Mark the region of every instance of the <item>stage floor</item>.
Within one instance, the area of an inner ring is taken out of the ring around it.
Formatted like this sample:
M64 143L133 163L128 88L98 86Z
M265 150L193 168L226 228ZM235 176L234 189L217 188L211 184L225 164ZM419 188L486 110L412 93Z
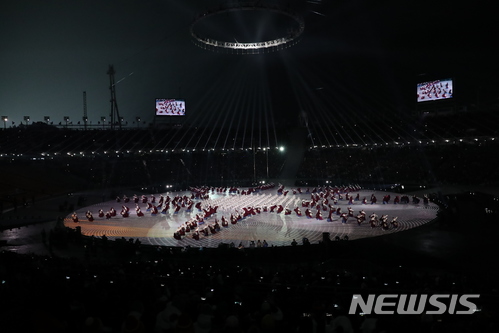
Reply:
M206 219L205 224L213 224L216 218L220 222L223 215L228 219L237 209L241 213L244 207L258 207L280 205L292 209L299 206L303 216L298 216L293 210L291 215L273 212L263 212L249 216L227 227L222 227L220 232L207 236L201 235L199 240L192 239L192 232L188 233L180 241L174 238L173 233L183 224L200 212L195 208L189 213L184 207L176 214L171 207L166 214L159 213L154 216L146 210L148 204L138 203L145 216L139 217L135 211L135 203L131 201L128 203L109 201L81 208L76 211L80 222L73 222L71 214L64 219L64 224L71 228L81 227L82 235L100 237L105 235L111 240L121 238L138 238L143 244L150 245L183 247L187 246L198 247L218 247L220 243L234 243L236 247L241 243L248 248L250 241L266 240L269 246L281 246L290 245L294 238L300 245L303 238L307 238L313 245L323 240L323 233L328 232L332 241L337 235L341 238L347 235L350 240L373 237L399 232L420 226L434 219L439 207L432 203L424 205L423 200L418 204L393 204L394 193L359 190L360 198L369 197L374 193L378 199L378 204L362 204L359 200L350 206L346 200L340 200L335 206L346 212L348 207L352 207L356 216L360 210L364 210L367 216L375 213L379 216L388 214L388 222L397 215L399 226L395 229L384 230L380 227L373 228L366 222L359 226L354 217L350 217L345 225L339 216L333 213L333 222L327 222L328 211L321 212L325 220L307 218L304 213L306 208L302 207L302 200L311 200L311 194L297 194L277 195L277 189L270 189L247 195L220 193L209 193L209 199L193 199L195 203L201 201L203 207L218 206L217 213ZM106 212L113 208L118 212L116 216L109 219L98 217L99 208ZM186 192L160 193L164 196L191 196L191 191ZM130 216L124 219L120 214L123 204L130 208ZM389 204L381 204L381 198L390 193L392 199ZM87 210L93 214L94 221L90 222L84 217ZM134 193L125 193L128 197L132 197ZM161 194L154 194L157 200ZM316 209L312 209L314 217Z

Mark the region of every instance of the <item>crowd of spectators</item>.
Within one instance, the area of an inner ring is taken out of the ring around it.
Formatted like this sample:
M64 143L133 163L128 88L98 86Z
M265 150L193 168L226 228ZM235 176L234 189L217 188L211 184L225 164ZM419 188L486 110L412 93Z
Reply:
M313 149L306 152L296 179L308 179L312 184L315 179L329 180L334 183L385 184L404 184L447 185L470 185L497 184L499 180L499 173L494 164L490 162L490 158L499 147L499 142L493 140L486 142L472 142L441 145L408 145L396 147L369 147L335 148Z
M324 244L275 248L252 248L184 249L135 246L134 251L123 254L123 244L115 243L104 246L99 239L97 253L80 257L21 255L8 252L0 253L0 296L2 331L9 332L254 332L475 332L492 332L496 329L497 293L494 273L454 271L413 266L401 256L385 262L358 258L350 253L369 250L361 244L354 251L348 241L332 242L329 253L341 253L324 260ZM403 294L481 294L477 312L471 315L374 315L348 314L352 296L381 293Z

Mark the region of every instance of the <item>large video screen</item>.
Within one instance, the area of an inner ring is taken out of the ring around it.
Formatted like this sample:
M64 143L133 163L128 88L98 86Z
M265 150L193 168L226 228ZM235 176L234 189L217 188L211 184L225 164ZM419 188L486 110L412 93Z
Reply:
M185 116L185 101L176 99L156 99L156 116Z
M452 79L444 79L442 80L437 80L420 83L417 84L417 102L433 101L437 100L448 99L453 97L453 83Z

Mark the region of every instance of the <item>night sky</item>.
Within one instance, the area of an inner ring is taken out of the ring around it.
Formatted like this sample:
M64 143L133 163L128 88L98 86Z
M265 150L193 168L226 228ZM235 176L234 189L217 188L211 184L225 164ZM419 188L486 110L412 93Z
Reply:
M83 91L87 94L88 119L95 124L103 116L109 117L110 105L108 66L114 64L119 114L131 124L137 116L148 123L153 121L155 98L181 98L187 100L187 120L192 123L237 127L250 123L257 127L266 122L276 125L291 122L303 111L309 115L346 114L354 112L385 112L389 110L406 110L414 106L416 82L427 79L454 77L456 81L456 94L460 91L471 103L479 90L486 94L497 94L498 48L494 39L492 13L477 3L464 5L458 2L406 1L380 0L284 1L303 15L305 22L305 31L299 44L276 53L255 55L222 54L202 49L193 44L189 34L189 26L196 15L221 3L214 0L131 1L115 0L55 1L20 0L4 2L0 5L0 115L9 117L8 127L13 120L17 126L27 115L34 121L41 121L48 115L54 123L60 123L66 115L74 122L81 120L83 113ZM236 13L234 17L220 16L220 24L215 20L204 23L212 26L210 32L228 38L231 28L235 40L258 35L262 31L282 31L285 21L274 15L250 15L243 18L244 13Z

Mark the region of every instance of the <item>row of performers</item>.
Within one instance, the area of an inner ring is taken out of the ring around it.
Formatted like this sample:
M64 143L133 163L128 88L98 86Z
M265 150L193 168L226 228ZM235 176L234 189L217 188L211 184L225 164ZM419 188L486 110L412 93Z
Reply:
M325 205L330 204L327 192L325 195L313 194L311 196L311 201L302 200L302 207L306 207L313 206L320 202ZM355 197L346 193L344 197L340 194L336 195L332 195L330 198L335 206L342 199L348 200L348 205L353 205L355 202L360 201L360 194L357 194ZM393 204L399 204L403 203L408 204L409 202L409 196L396 196L393 200ZM383 204L389 204L392 197L388 194L383 197ZM373 193L368 201L372 204L376 204L378 200L376 196ZM362 204L368 204L367 196L362 199ZM413 203L419 203L419 199L415 197L413 199ZM429 202L425 201L426 205Z
M246 195L259 191L266 190L276 187L274 183L269 183L267 184L263 184L255 187L251 187L245 190L242 190L235 186L229 187L211 187L207 186L195 187L190 187L189 190L197 197L202 197L210 193L234 193Z
M361 187L357 185L350 185L352 186L338 187L327 186L325 187L316 187L311 190L308 187L305 191L300 188L292 189L292 194L304 194L302 193L309 194L323 193L342 194L346 194L359 191ZM289 190L285 190L285 185L279 185L277 192L279 194L285 194L289 193Z
M284 211L285 216L292 214L292 210L288 208L285 208L281 205L273 205L268 210L265 205L262 209L258 207L254 208L253 207L243 208L244 212L242 215L238 214L235 217L231 214L231 220L234 225L238 219L244 218L250 215L254 215L261 212L272 212L281 213ZM335 208L330 205L329 214L326 221L333 222L333 214L340 216L342 223L347 223L350 217L356 218L358 225L360 225L366 221L366 214L364 210L359 211L358 215L354 216L354 212L352 208L348 207L348 212L342 212L341 207ZM372 228L381 227L386 230L390 228L398 228L398 217L395 217L388 223L388 215L382 215L379 219L377 214L374 213L370 215L369 223ZM307 208L305 211L305 216L310 219L324 220L320 209L316 209L318 211L314 214L311 209ZM301 210L298 206L293 209L297 216L302 216ZM224 218L222 218L222 222L224 222Z
M358 215L354 216L354 212L352 208L348 206L348 213L342 212L340 207L335 210L331 205L327 221L332 222L332 218L333 214L339 215L343 224L347 224L349 217L355 217L357 222L359 226L366 221L366 214L364 210L359 211ZM382 215L379 219L377 214L374 213L369 216L369 223L372 228L381 227L385 230L387 230L391 227L392 228L398 228L398 217L394 217L389 223L388 220L388 215ZM315 218L318 220L323 220L322 214L319 208L315 214ZM305 215L309 218L314 218L312 211L308 208L305 212ZM298 216L302 216L301 215L298 207L294 209ZM286 211L287 215L289 210Z
M207 236L221 231L222 227L229 228L229 223L234 225L248 216L263 212L260 207L252 208L254 207L244 207L242 213L236 210L236 213L232 213L228 219L223 216L222 215L220 223L216 217L213 224L207 224L202 228L199 227L205 223L206 217L202 214L198 214L192 219L186 222L175 231L173 235L175 239L180 240L188 233L192 232L192 236L195 240L199 240L201 235ZM284 208L281 206L272 206L270 210L265 207L264 211L273 211L278 208L277 212L281 212Z
M182 204L186 204L196 198L194 193L189 196L185 195L183 196L177 195L171 199L168 195L166 196L160 195L158 199L153 195L149 196L143 195L140 197L136 195L133 196L132 201L136 204L140 203L140 202L144 204L149 203L157 205L167 204L171 203L173 205ZM122 197L116 197L116 202L120 203L121 202L128 203L132 200L125 195Z
M221 217L221 226L216 218L213 224L208 224L200 229L200 225L205 223L205 219L200 214L196 214L195 218L183 224L174 232L173 236L175 239L180 240L185 236L192 231L192 238L196 240L200 240L200 235L206 236L220 232L221 227L229 227L229 221L223 216ZM369 216L369 224L371 228L380 227L384 230L387 230L391 228L398 228L398 224L397 217L395 217L388 223L388 215L382 215L379 219L377 214L374 213ZM231 214L230 219L230 224L235 224L239 221L250 215L251 215L263 212L258 206L257 208L249 207L247 208L243 208L244 212L243 215L236 211L236 214ZM349 206L348 213L341 213L341 207L334 211L340 216L343 223L347 223L349 217L354 217L353 211ZM362 209L356 217L355 217L359 226L366 221L366 213ZM277 208L276 213L281 213L284 209L286 215L291 214L291 210L280 205ZM313 215L310 209L306 209L305 215L309 218L313 218ZM316 219L323 220L322 216L319 209L315 215ZM297 206L294 210L298 216L302 216L300 210ZM266 210L265 206L263 211L274 212L275 209L273 205L270 210ZM331 210L328 220L332 222L332 214L333 210Z
M211 206L211 205L206 208L202 208L200 201L195 205L198 210L203 212L202 214L203 218L207 218L217 213L218 206ZM105 212L101 209L99 209L98 214L98 218L104 218L109 219L118 215L116 210L112 206L109 211ZM159 213L159 206L155 206L150 203L148 203L147 211L153 216ZM130 217L130 211L129 207L123 205L120 214L124 218ZM95 221L93 215L90 211L88 211L84 214L89 222ZM138 217L143 217L144 214L139 206L137 205L135 210ZM72 220L76 223L80 221L76 212L75 211L72 215ZM167 213L170 207L169 205L165 205L161 211L162 215ZM182 207L182 205L176 205L175 208L174 213L178 213ZM189 212L192 208L193 203L186 207Z
M211 234L215 234L221 230L221 227L228 227L228 222L223 216L221 226L216 218L214 224L207 224L202 227L199 225L204 224L204 219L196 214L196 218L195 218L181 226L174 232L173 237L178 240L180 240L188 234L191 233L192 239L199 240L201 235L207 236Z
M112 207L109 211L105 212L101 209L99 209L98 214L99 217L102 218L110 219L112 217L117 216L117 211L113 208ZM89 222L93 222L95 219L91 211L87 211L85 214L86 218ZM129 208L125 206L121 206L123 207L120 214L124 217L128 217L129 215ZM79 222L79 218L76 212L75 211L72 215L72 219L75 223ZM144 214L140 212L140 208L137 209L139 210L136 215L143 216L143 215Z
M384 230L387 230L391 228L396 229L399 225L397 220L399 218L394 216L390 222L388 222L388 215L382 215L379 219L377 214L374 213L369 216L369 223L371 227L371 228L380 227ZM358 225L361 225L365 220L366 222L366 215L364 211L360 211L360 214L356 216Z
M319 203L320 203L327 206L330 202L331 200L335 206L337 204L339 200L343 200L344 198L341 194L337 195L332 195L330 198L328 194L324 195L315 194L311 194L311 201L303 200L302 201L302 207L312 207ZM349 201L348 202L349 205L353 205L355 200L356 201L360 201L360 196L358 193L355 197L347 194L345 195L345 199ZM364 198L363 203L367 203L366 198Z

